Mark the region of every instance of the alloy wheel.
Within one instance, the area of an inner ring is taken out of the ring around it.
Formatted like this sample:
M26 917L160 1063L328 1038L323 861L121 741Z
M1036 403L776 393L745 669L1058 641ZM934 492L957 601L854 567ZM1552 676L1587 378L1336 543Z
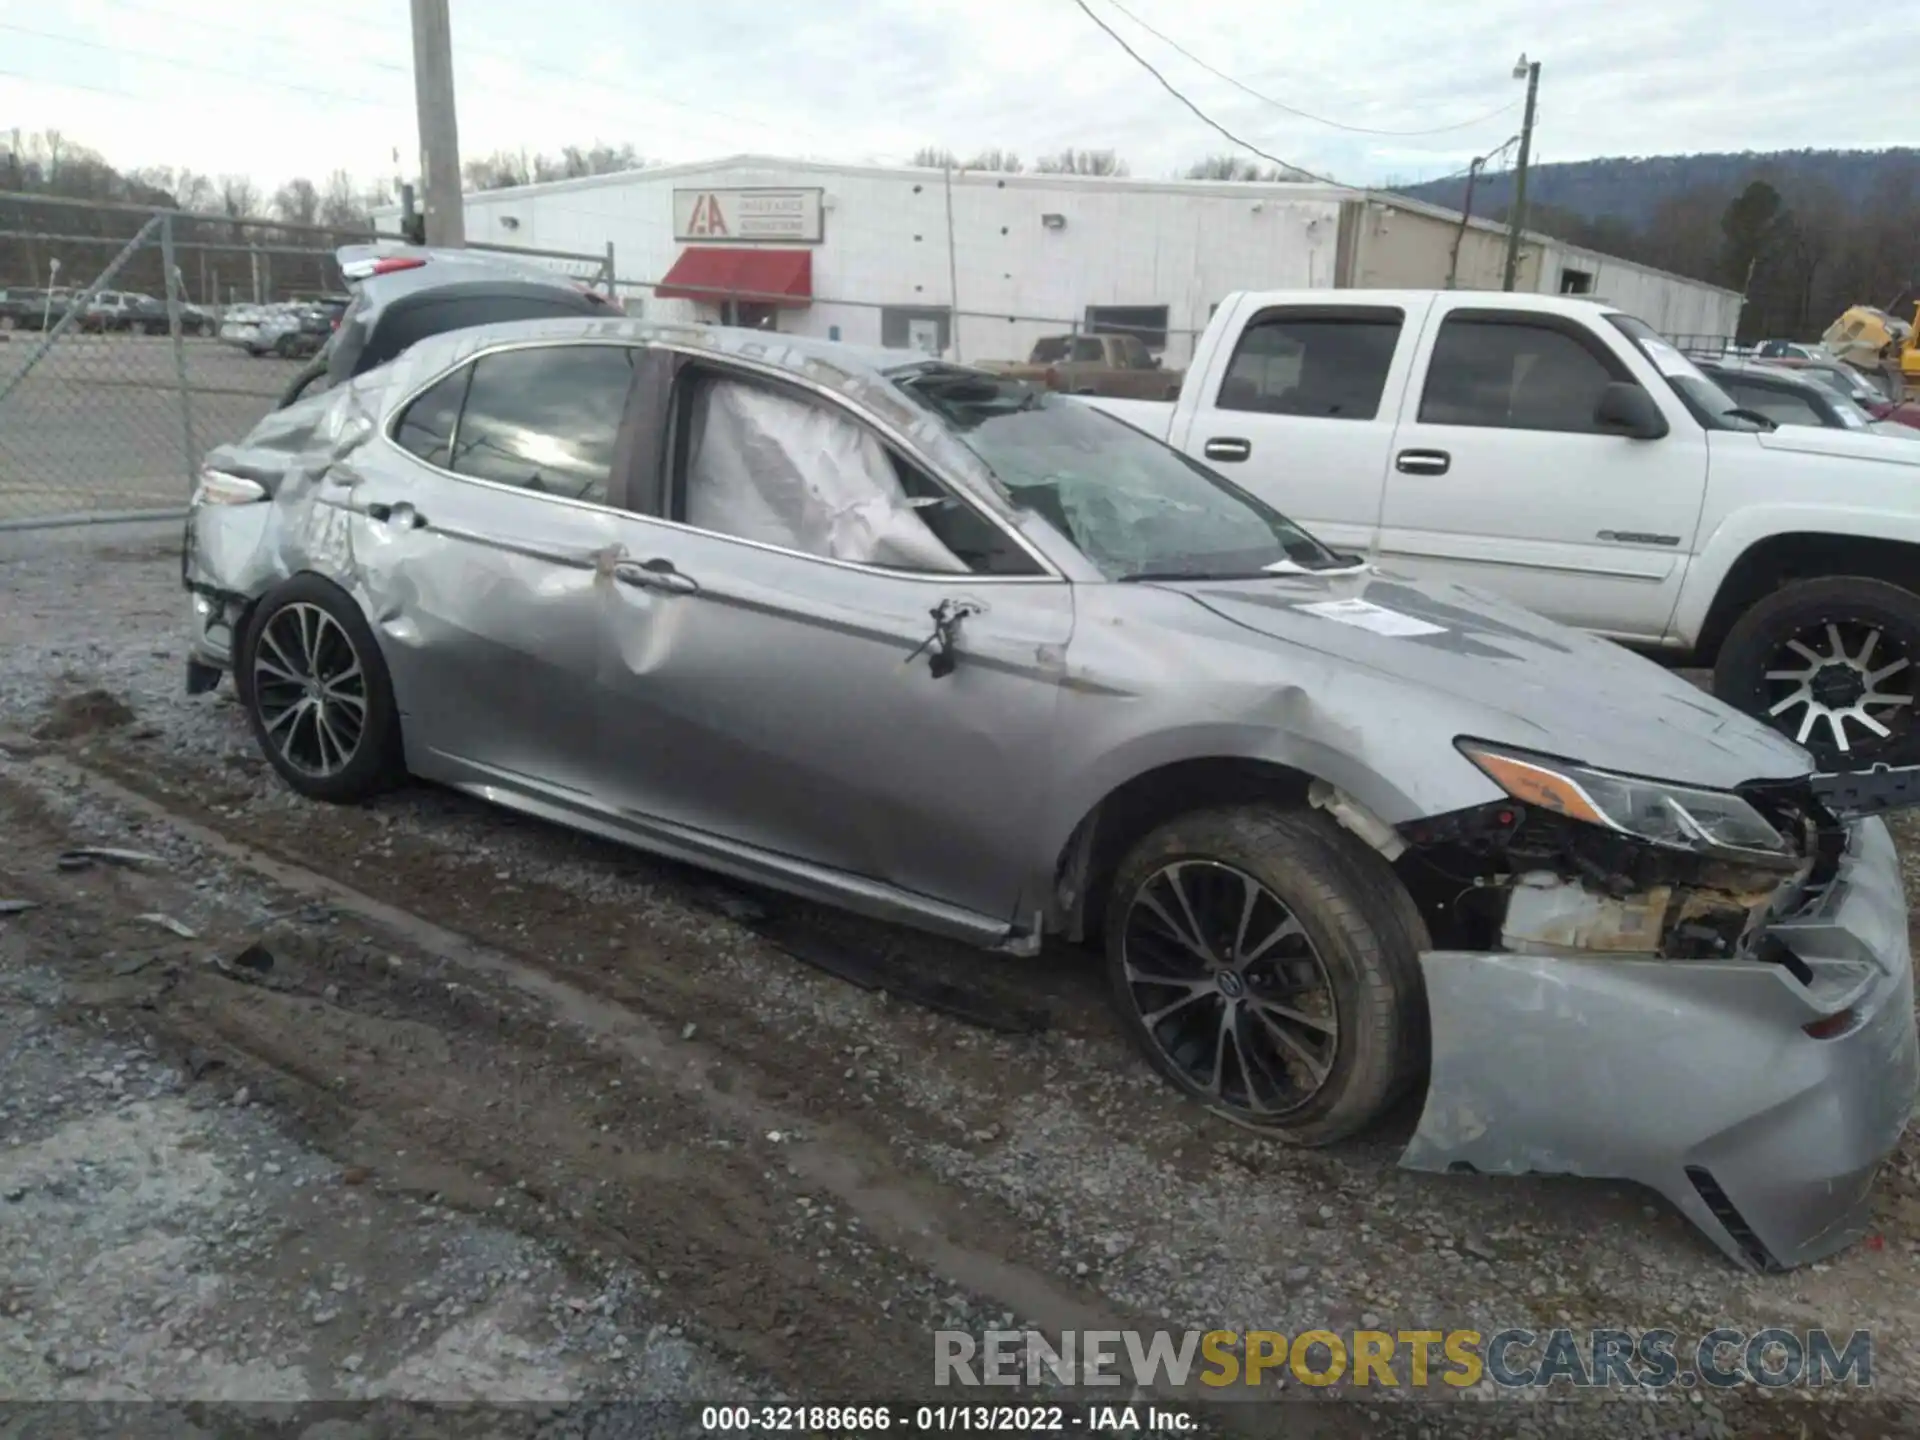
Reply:
M1848 755L1879 746L1912 727L1916 696L1913 657L1878 624L1840 619L1805 627L1779 647L1764 675L1768 688L1766 716L1797 743L1823 746Z
M255 645L251 671L253 697L263 733L289 765L316 779L336 775L353 761L365 733L369 701L365 669L345 629L320 606L297 601L275 611L263 624Z
M1255 877L1215 861L1187 860L1166 864L1142 881L1129 904L1123 934L1123 962L1128 994L1151 1043L1188 1083L1215 1103L1259 1122L1277 1121L1313 1099L1329 1080L1338 1049L1339 1016L1329 969L1291 909Z

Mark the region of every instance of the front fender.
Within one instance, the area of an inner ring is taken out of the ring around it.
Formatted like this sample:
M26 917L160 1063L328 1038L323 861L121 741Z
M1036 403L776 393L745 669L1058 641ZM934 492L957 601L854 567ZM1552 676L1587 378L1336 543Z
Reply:
M1920 474L1900 466L1900 495L1849 496L1843 504L1831 499L1745 505L1730 511L1702 540L1688 570L1671 624L1673 639L1690 647L1698 642L1717 595L1741 558L1757 544L1782 535L1820 535L1920 544ZM1844 461L1819 464L1816 474L1836 469L1832 494L1847 497L1855 465Z

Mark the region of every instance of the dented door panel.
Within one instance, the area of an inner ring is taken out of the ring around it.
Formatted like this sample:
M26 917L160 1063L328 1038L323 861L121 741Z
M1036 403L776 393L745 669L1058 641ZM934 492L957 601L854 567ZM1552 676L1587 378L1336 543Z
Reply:
M597 808L593 795L601 750L595 699L603 612L612 602L612 583L597 558L617 541L617 516L604 509L438 475L393 456L386 466L413 469L403 483L369 478L352 492L355 566L402 712L409 768L422 775L468 784L501 786Z
M1073 587L1054 579L1000 580L963 574L914 575L822 560L646 519L623 520L623 553L630 562L666 561L686 585L682 590L621 582L605 615L607 655L600 699L614 750L606 781L618 807L789 857L870 878L987 915L1009 920L1049 778L1048 759L1064 651L1073 627ZM930 609L949 599L978 607L958 624L955 669L937 678L922 647L934 630Z

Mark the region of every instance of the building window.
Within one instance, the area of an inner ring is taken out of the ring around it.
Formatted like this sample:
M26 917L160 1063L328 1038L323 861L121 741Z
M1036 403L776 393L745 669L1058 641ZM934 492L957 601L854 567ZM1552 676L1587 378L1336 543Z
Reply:
M1169 309L1166 305L1154 306L1087 306L1085 314L1086 330L1093 334L1128 334L1136 336L1150 351L1158 352L1165 349L1168 337Z
M914 350L933 355L945 354L951 344L951 313L948 307L934 307L888 306L881 309L881 343L885 348Z
M1563 269L1559 293L1568 294L1583 295L1592 293L1594 277L1592 273L1571 269Z

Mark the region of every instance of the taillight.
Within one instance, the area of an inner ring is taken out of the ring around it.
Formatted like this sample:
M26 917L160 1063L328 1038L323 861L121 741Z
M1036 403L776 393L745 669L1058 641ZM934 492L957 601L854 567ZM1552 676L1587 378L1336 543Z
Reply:
M1059 374L1056 367L1049 365L1043 374L1043 382L1048 389L1059 389Z
M342 273L348 280L358 280L385 274L422 267L428 263L427 257L400 255L391 255L348 262L342 266Z
M230 505L254 503L268 498L264 488L251 479L209 467L202 469L191 503L198 505Z

